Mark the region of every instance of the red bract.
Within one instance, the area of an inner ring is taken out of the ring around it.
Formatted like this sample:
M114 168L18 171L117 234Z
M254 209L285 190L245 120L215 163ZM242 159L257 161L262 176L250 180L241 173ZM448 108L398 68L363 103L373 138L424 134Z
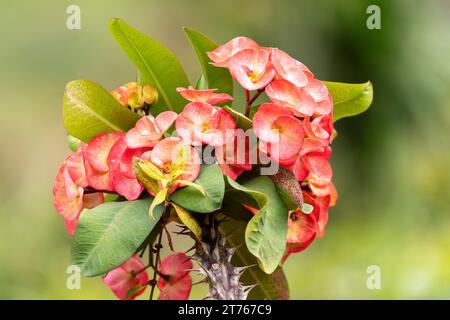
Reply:
M177 117L177 113L170 111L160 113L155 119L152 115L145 116L138 120L134 128L128 131L126 135L126 143L128 148L142 148L146 147L150 148L157 144L159 140L163 139L164 134L172 125Z
M200 102L191 102L185 107L183 111L178 117L175 122L176 131L183 140L189 144L196 146L206 144L214 146L218 146L222 145L231 139L235 129L236 125L232 117L224 110L206 103Z
M68 157L65 162L69 173L74 183L83 188L87 188L88 184L84 162L84 157L81 144L77 151L69 156ZM80 143L85 146L87 146L83 143Z
M308 215L298 210L290 212L288 223L288 232L286 252L283 258L283 263L291 253L297 253L304 250L313 242L316 237L322 237L325 231L325 227L328 221L328 209L330 206L330 196L318 197L307 191L303 191L304 202L313 206L313 210Z
M60 167L56 175L53 187L54 204L57 212L65 218L65 219L70 220L77 218L83 206L83 196L84 192L83 188L75 184L70 176L65 161Z
M103 194L99 192L89 194L85 194L83 188L75 183L69 173L67 162L69 159L73 161L75 157L71 154L60 167L55 178L53 189L54 204L57 212L64 217L67 229L69 235L73 235L78 222L78 218L83 208L92 208L104 202ZM79 158L78 153L76 158Z
M103 280L106 285L110 287L114 294L121 300L132 300L143 293L146 288L148 280L148 275L144 265L137 257L133 256L122 265L108 273Z
M112 191L114 190L112 182L110 178L110 171L108 159L110 151L115 143L120 139L123 138L124 133L118 132L114 132L112 133L103 133L96 136L91 140L87 146L81 145L83 149L87 179L89 185L95 189L99 190Z
M104 203L104 197L103 193L99 192L94 192L92 193L85 193L83 196L83 205L82 209L91 209L103 203ZM78 223L79 215L80 214L75 218L71 220L67 219L65 221L66 228L68 232L68 233L71 237L74 233L76 229Z
M328 114L326 115L322 115L315 118L311 121L309 117L305 118L304 124L307 135L311 138L316 139L320 139L326 141L327 143L331 143L333 131L334 130L333 125L332 114Z
M303 125L300 120L294 117L292 112L289 109L273 103L264 103L255 114L253 120L253 124L255 135L261 140L260 147L270 155L272 159L278 162L293 158L300 150L302 146L304 137L304 130Z
M194 102L201 102L208 103L212 105L219 104L231 101L233 101L233 97L225 93L215 93L218 89L196 90L191 86L187 87L189 88L184 88L180 87L176 89L179 94L184 98L189 101Z
M259 45L254 41L246 37L238 37L231 40L225 44L208 53L208 57L214 62L212 64L218 67L228 67L228 62L231 57L237 53L245 49L260 49Z
M167 257L162 261L160 271L160 277L157 284L160 291L159 300L186 300L189 296L192 285L192 280L188 272L192 269L192 261L183 253L175 253Z
M293 84L286 80L275 80L266 87L266 93L269 98L274 102L284 106L291 109L296 116L300 117L309 116L313 115L316 109L316 104L313 98L306 92L302 89L298 88Z
M247 49L238 52L229 59L229 69L232 76L241 86L247 90L255 90L263 88L274 78L275 72L270 62L270 51L265 49Z
M247 170L251 170L252 164L250 157L250 142L248 138L245 134L242 129L237 129L233 141L224 145L215 148L215 156L217 160L219 166L224 174L226 174L234 180L236 180L240 174Z
M304 87L308 82L308 78L307 74L311 74L307 67L302 63L293 58L283 51L274 47L271 54L271 62L276 71L276 79L285 79L293 84L298 87Z
M110 152L109 157L110 175L114 190L119 194L123 196L130 201L138 198L143 190L143 188L136 178L132 166L133 156L142 157L144 153L150 150L149 148L131 149L127 148L124 136L114 144L114 145Z

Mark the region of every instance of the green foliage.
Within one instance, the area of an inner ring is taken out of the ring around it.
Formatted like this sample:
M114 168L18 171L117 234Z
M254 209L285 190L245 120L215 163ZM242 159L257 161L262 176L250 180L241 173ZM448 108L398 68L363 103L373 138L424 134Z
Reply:
M114 37L125 53L131 60L138 70L139 77L138 81L142 84L150 84L157 89L159 96L157 104L151 107L151 112L155 115L166 110L172 110L178 113L181 112L186 102L176 91L176 87L187 87L189 84L189 80L177 58L164 46L149 37L143 33L133 28L120 19L115 18L110 21L110 29Z
M329 82L325 81L324 83L327 87L333 99L334 104L333 117L334 122L335 122L342 118L357 115L367 110L370 106L373 100L373 87L370 81L365 83L357 84L353 84L333 82Z
M233 95L233 81L229 71L225 68L216 67L210 64L210 60L206 53L213 50L219 45L201 33L188 28L183 28L184 31L196 53L203 71L201 80L203 76L204 83L200 83L202 88L204 89L208 88L213 89L217 88L221 92ZM205 88L205 82L208 87Z
M246 221L239 221L232 219L228 219L220 225L220 228L223 233L233 235L228 238L228 243L229 247L238 247L238 248L232 259L232 265L240 267L252 266L244 272L240 279L244 285L258 285L250 291L248 298L250 300L262 300L266 299L273 300L284 300L289 299L289 292L287 280L281 267L277 267L273 273L269 274L266 273L258 266L256 257L251 254L246 246L240 246L245 240Z
M259 211L248 223L245 234L245 241L248 249L258 260L260 266L263 271L269 274L275 271L281 260L285 250L286 244L288 210L282 199L277 192L276 188L270 178L263 176L258 176L241 185L227 176L227 183L234 189L228 191L231 192L245 193L249 199L244 203L259 209Z
M238 112L231 108L227 106L226 105L223 109L225 110L232 116L236 123L237 128L242 128L240 129L246 130L251 129L253 126L252 121L243 114L239 112Z
M197 188L193 186L188 186L178 190L170 196L170 200L188 210L200 213L207 213L212 212L221 208L225 190L225 185L222 172L216 163L211 165L202 165L199 177L197 179L194 183L200 186L203 190L204 194Z
M104 132L125 131L131 129L139 118L138 115L126 108L116 101L110 93L99 85L89 80L77 80L69 82L66 86L63 98L63 115L64 125L68 134L84 142L88 142L96 135Z
M119 266L130 258L145 240L160 219L163 211L161 205L154 210L154 219L151 219L148 214L148 208L151 203L151 199L133 201L104 203L92 209L85 209L82 213L72 240L71 249L71 263L80 267L82 275L90 277L101 275Z

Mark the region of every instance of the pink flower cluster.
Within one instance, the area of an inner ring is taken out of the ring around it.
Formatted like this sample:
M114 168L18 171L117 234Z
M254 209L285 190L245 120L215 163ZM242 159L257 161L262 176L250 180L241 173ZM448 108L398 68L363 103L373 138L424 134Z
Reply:
M314 207L312 214L306 214L299 210L290 213L287 253L300 251L307 247L315 237L323 235L328 216L328 207L336 203L337 193L332 181L332 169L329 163L334 128L332 119L333 101L325 85L303 64L279 49L261 47L254 41L245 37L238 37L208 53L215 66L228 68L232 76L246 91L248 97L251 91L264 92L271 102L263 103L258 109L253 118L253 131L259 139L259 150L263 151L276 163L291 170L303 188L305 201Z
M134 200L138 198L144 189L143 185L138 181L133 170L133 158L137 157L151 162L165 173L170 174L172 163L176 162L178 167L183 164L185 173L179 178L186 181L193 181L197 178L200 168L200 163L197 152L186 144L182 139L174 137L165 138L164 134L171 126L177 117L176 113L168 111L160 114L155 118L149 115L141 118L132 129L125 133L120 132L102 133L94 137L88 144L80 143L78 151L66 158L57 173L53 189L54 201L57 212L65 218L66 223L69 234L73 234L76 227L79 215L83 208L92 208L104 201L104 192L114 192L124 197L128 200ZM190 159L183 159L183 163L177 162L176 155L173 151L181 148L191 148ZM171 190L175 191L176 187Z

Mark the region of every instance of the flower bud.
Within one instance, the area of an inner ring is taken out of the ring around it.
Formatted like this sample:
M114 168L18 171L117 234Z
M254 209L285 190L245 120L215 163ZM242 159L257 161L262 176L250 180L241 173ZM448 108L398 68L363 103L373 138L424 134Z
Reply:
M158 101L158 91L153 86L149 85L145 85L143 88L143 99L146 104L152 105L157 103Z

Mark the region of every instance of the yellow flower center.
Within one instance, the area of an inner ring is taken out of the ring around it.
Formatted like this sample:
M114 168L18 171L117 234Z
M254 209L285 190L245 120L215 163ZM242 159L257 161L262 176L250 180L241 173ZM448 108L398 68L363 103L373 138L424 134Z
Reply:
M209 123L203 123L201 127L201 132L204 133L210 130L210 128L211 128Z
M253 71L249 71L247 74L248 78L253 82L255 82L259 79L260 75L258 72Z
M165 174L171 174L172 170L172 166L171 163L165 163L162 168L162 172Z

